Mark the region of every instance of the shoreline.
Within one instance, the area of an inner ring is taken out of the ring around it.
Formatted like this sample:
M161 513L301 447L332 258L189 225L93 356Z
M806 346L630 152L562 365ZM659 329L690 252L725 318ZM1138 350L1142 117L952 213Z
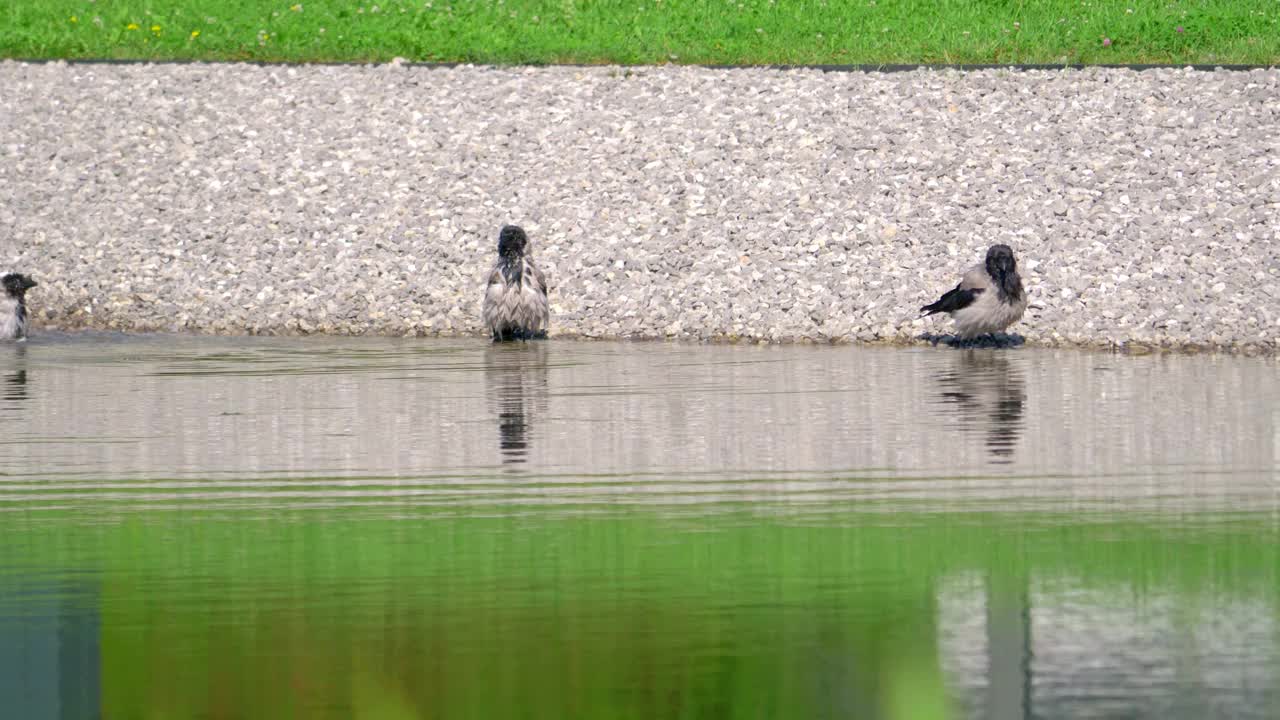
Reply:
M715 336L704 338L685 336L596 336L570 332L554 333L547 338L528 342L666 343L692 345L783 346L792 345L881 348L916 348L933 347L949 350L1071 350L1136 356L1157 355L1215 355L1280 358L1280 342L1268 344L1258 343L1219 344L1191 341L1182 343L1103 339L1076 341L1051 337L1047 339L1024 336L1011 330L992 341L981 337L971 345L955 344L954 337L944 333L869 339L793 337L774 340L756 336ZM411 332L402 334L371 332L350 333L281 331L253 332L214 332L197 329L145 328L124 329L86 325L82 326L53 326L42 329L59 337L93 334L132 336L175 336L217 338L361 338L448 340L489 340L484 333L433 333ZM36 328L29 338L36 341L41 333Z
M0 91L19 99L0 124L0 267L31 273L41 285L28 296L33 336L45 329L276 335L480 336L481 285L501 224L521 223L551 284L553 337L739 342L922 344L919 335L949 332L949 319L915 320L914 310L949 289L990 243L1014 246L1033 306L1010 330L1031 346L1257 354L1280 351L1280 70L912 70L885 74L685 67L476 67L79 64L0 62Z

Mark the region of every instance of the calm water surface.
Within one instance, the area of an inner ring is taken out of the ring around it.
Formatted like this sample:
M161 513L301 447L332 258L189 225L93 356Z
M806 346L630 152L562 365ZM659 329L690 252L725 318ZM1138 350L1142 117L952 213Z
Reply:
M0 701L15 718L815 718L1280 718L1280 367L1274 359L1165 356L1131 357L1068 351L706 346L555 341L498 347L479 341L41 336L22 346L0 345Z

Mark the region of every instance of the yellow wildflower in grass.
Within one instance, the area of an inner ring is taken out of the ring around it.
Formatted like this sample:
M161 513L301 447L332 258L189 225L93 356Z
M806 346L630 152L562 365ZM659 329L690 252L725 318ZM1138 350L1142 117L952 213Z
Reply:
M201 31L197 29L191 31L190 36L193 39L198 38L201 32Z
M161 26L157 25L153 25L150 29L153 33L159 34L161 30Z
M131 31L135 31L139 29L138 23L130 23L126 26L126 30Z
M75 15L73 15L69 17L69 22L75 24L73 23L78 23L78 17Z

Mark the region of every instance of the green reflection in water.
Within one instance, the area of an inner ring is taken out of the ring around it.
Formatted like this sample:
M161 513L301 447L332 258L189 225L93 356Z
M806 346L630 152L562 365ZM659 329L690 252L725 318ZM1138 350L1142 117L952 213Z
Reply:
M82 515L9 516L0 526L6 568L0 579L0 615L21 615L35 588L54 586L100 620L102 717L110 718L305 718L830 717L943 718L961 714L949 696L940 659L939 594L948 577L975 576L1001 588L1088 589L1140 606L1145 598L1170 597L1182 607L1211 606L1223 599L1259 601L1275 617L1280 583L1280 531L1272 517L1144 519L998 515L847 515L810 519L740 514L683 518L656 514L462 517L411 512L401 519L287 512L252 521L218 512L149 513L133 519L91 523Z

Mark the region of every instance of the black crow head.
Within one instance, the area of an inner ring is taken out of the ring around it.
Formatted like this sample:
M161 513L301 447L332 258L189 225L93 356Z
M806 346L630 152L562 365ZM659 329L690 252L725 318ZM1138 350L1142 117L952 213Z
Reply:
M513 225L507 225L502 228L499 235L498 250L500 255L504 257L520 257L524 255L528 242L526 234L520 227Z
M28 276L18 273L9 273L0 278L0 283L8 295L19 299L23 298L27 290L38 285L35 281Z
M998 244L990 247L985 260L986 271L999 290L1001 300L1021 300L1023 293L1021 279L1017 272L1017 265L1012 250L1006 245Z
M988 274L995 278L1016 272L1016 261L1012 250L1008 245L998 244L990 247L986 255L985 266Z

